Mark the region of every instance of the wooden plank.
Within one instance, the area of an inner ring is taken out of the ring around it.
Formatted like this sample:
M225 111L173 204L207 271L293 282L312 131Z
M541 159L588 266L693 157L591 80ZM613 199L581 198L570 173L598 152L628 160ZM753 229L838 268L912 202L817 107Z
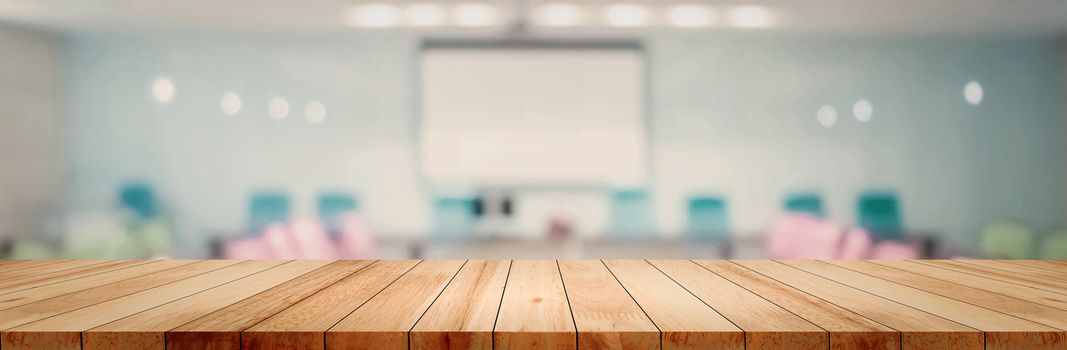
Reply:
M241 333L242 347L252 349L323 349L325 345L325 332L342 319L421 262L417 260L382 260L375 263L347 277L246 330Z
M764 260L733 260L732 262L814 296L897 330L901 333L901 345L903 349L984 349L983 334L977 330L890 300L871 293L812 274L774 261Z
M829 349L838 350L901 349L901 334L893 329L826 301L800 291L787 285L731 262L719 260L695 260L697 264L781 307L805 319L829 332Z
M113 299L6 330L2 333L0 345L4 350L28 348L41 349L80 349L82 341L81 333L90 329L210 288L266 269L278 265L282 261L245 261L122 297Z
M136 266L100 276L92 276L6 294L0 298L0 330L9 328L35 320L137 292L233 264L230 262L159 261L154 263Z
M1004 261L992 260L959 260L963 263L993 268L1013 273L1054 280L1057 281L1067 281L1067 275L1061 272L1038 267Z
M167 332L167 349L174 350L210 349L217 350L239 350L241 346L240 333L243 331L347 277L371 264L374 260L344 260L338 261L279 285L261 293L219 310Z
M331 263L333 261L315 260L287 261L286 263L268 269L200 292L86 331L83 335L82 349L166 349L165 332L217 310Z
M1026 286L959 272L910 261L875 261L875 263L900 270L909 272L944 281L999 294L1062 310L1067 310L1067 295L1047 291Z
M600 260L560 260L558 263L578 334L578 349L660 349L660 331Z
M1067 330L1067 311L1045 306L1032 302L1009 296L1003 293L996 293L958 283L954 283L947 279L958 277L951 274L927 275L922 273L934 273L924 271L920 273L915 273L866 261L828 261L828 263L885 280L890 283L901 285L971 304L1002 313L1001 318L1008 319L1007 315L1013 316L1063 330ZM988 280L982 288L990 288L994 280ZM1067 334L1062 334L1064 338L1063 346L1067 348ZM947 278L942 281L941 277Z
M1045 269L1058 272L1061 279L1067 280L1067 263L1059 260L998 260L1003 262L1020 265Z
M1067 281L1061 281L1050 279L1031 276L983 266L970 264L955 260L913 260L915 262L975 275L1027 286L1033 288L1055 292L1063 294L1067 294Z
M327 349L382 349L405 350L409 348L408 333L464 264L466 260L435 260L435 261L419 264L336 324L326 332Z
M495 349L573 349L577 347L576 331L557 263L550 260L514 260L503 295L493 336Z
M10 280L0 281L0 294L4 294L16 291L28 289L92 275L99 273L117 270L124 268L153 262L150 260L113 260L81 267L46 273L14 280Z
M1063 332L1053 328L991 310L868 275L820 261L785 261L783 263L809 272L883 297L948 319L984 331L987 349L1062 349L1066 344Z
M646 261L638 260L604 260L605 264L634 299L648 315L662 333L661 342L662 349L744 349L744 333L724 317L662 273Z
M728 320L745 332L745 349L827 349L829 345L829 337L826 331L788 311L688 260L649 260L650 263L722 315Z
M28 268L32 268L37 267L63 262L69 260L9 260L7 264L0 265L0 273L6 273Z
M20 269L12 271L0 271L0 281L16 281L25 278L74 268L88 266L105 262L105 260L65 260L48 264Z
M492 333L500 303L511 264L511 260L470 260L459 272L410 332L411 350L451 349L492 350Z

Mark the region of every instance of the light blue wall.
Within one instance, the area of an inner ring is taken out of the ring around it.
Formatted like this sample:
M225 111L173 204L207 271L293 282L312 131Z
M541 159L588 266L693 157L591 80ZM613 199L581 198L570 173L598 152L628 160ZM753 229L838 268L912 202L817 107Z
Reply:
M1060 226L1065 209L1064 122L1061 47L1051 39L938 39L820 40L690 34L656 34L645 39L651 74L653 191L658 225L668 233L684 228L684 197L696 191L728 195L732 220L742 232L756 233L775 215L785 192L816 189L827 194L828 216L853 223L855 194L868 188L898 189L908 227L949 233L952 238L970 237L983 220L1002 217L1018 218L1042 227ZM235 229L243 224L246 195L255 188L291 188L300 214L312 214L314 194L320 189L348 189L358 192L367 215L380 231L423 232L429 227L428 195L421 188L412 143L415 133L413 71L419 39L407 34L381 34L350 37L242 37L206 36L145 38L125 35L85 34L66 38L67 111L70 118L73 203L80 208L112 204L115 186L126 179L147 179L159 185L188 236ZM177 94L169 105L157 106L148 96L148 82L158 74L167 74L176 81ZM290 117L279 122L266 117L266 100L275 93L288 97L292 108ZM242 95L244 108L238 116L224 117L218 110L219 96L230 89ZM329 119L317 127L302 118L303 105L312 98L324 101ZM973 78L985 86L985 100L977 108L963 102L962 85ZM868 97L876 110L872 122L860 123L850 116L853 101ZM815 123L815 112L822 103L836 107L840 120L828 130Z

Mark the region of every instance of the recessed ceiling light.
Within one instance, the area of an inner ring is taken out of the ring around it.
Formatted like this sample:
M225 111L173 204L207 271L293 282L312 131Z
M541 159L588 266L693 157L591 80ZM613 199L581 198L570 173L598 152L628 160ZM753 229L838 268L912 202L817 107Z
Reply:
M444 11L439 5L433 4L414 4L407 7L405 11L405 19L407 24L414 26L434 26L442 24L444 17Z
M757 28L770 26L772 21L772 16L770 12L767 8L760 6L743 6L732 9L730 13L730 18L731 24L738 27Z
M223 114L227 116L231 116L236 114L240 111L242 107L242 103L241 99L239 95L233 92L227 92L223 94L220 100L220 109Z
M150 92L153 98L157 103L164 104L169 103L174 97L176 90L174 83L169 77L163 76L158 76L152 82L150 88Z
M326 118L326 111L325 107L322 102L316 101L310 101L305 107L305 118L310 122L314 124L319 124L323 122Z
M816 118L819 123L823 126L829 128L835 125L838 118L836 110L832 106L828 105L822 105L817 112Z
M584 16L583 9L574 4L558 3L542 5L539 9L537 15L537 19L540 24L548 26L572 26L577 25L583 20Z
M268 113L270 117L276 120L283 119L288 116L289 110L289 103L284 97L276 96L269 101L268 106Z
M965 86L963 91L965 99L968 103L972 105L976 105L980 104L984 96L984 92L982 86L976 81L969 81Z
M857 120L862 122L866 122L871 120L873 116L873 107L869 100L865 99L859 99L853 106L853 112L854 116Z
M349 20L351 25L363 27L386 27L396 25L399 17L399 12L396 6L387 4L367 4L355 7L351 12Z
M685 27L697 27L708 26L712 24L713 18L711 10L705 6L695 5L677 5L670 8L669 13L669 18L671 23L676 26Z
M456 24L460 26L487 26L493 24L496 19L497 14L495 8L489 5L481 3L466 3L456 6L453 10L453 18Z
M637 26L645 24L649 18L649 12L642 6L631 4L616 4L608 7L606 13L606 19L609 25L616 26Z

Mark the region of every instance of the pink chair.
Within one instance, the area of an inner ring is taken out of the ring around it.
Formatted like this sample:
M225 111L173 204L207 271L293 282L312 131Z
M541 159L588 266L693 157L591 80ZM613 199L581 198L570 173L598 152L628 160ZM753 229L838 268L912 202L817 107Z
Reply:
M863 259L869 256L873 243L869 233L861 228L854 228L845 233L837 255L837 259Z
M363 218L357 214L350 213L344 215L341 219L341 228L339 240L339 254L345 258L367 258L372 257L376 246L373 232L371 231Z
M302 258L302 252L296 240L289 232L288 228L278 225L274 225L267 228L261 237L265 243L273 253L270 258L275 259L298 259Z
M264 241L258 238L249 238L230 241L226 243L225 250L223 254L224 258L229 259L270 259L273 254L273 250L264 243Z
M914 245L896 242L882 242L875 245L872 249L870 256L873 259L893 260L916 259L920 256L918 250Z
M766 236L766 244L768 256L773 259L832 259L837 257L838 248L842 238L842 228L835 223L821 220L809 215L792 213L780 216L771 227Z
M317 221L311 220L297 220L291 226L290 234L300 253L301 258L306 259L334 259L338 257L337 249L331 241L323 228Z

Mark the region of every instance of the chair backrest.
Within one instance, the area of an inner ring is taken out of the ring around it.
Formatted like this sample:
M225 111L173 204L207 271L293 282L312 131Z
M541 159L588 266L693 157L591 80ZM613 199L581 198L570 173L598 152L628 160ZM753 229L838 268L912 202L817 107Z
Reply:
M655 227L652 217L652 210L650 197L648 192L644 190L619 190L611 193L611 212L609 228L609 233L616 236L629 237L652 237L655 233Z
M475 210L475 199L471 198L453 197L442 197L434 200L434 214L432 224L433 236L440 238L461 238L473 236L476 226L477 218Z
M805 214L785 214L776 219L768 231L765 238L766 248L768 256L773 259L833 259L837 257L839 246L842 240L843 229L840 225Z
M730 238L730 225L727 208L727 203L724 198L711 196L698 196L689 198L687 205L687 229L688 237L697 240L725 240Z
M797 213L804 213L820 218L825 216L823 206L822 198L817 194L807 193L805 194L797 194L789 196L784 203L784 208L786 212Z
M158 216L158 205L155 196L154 191L150 185L142 183L131 183L123 185L120 189L119 198L121 206L125 209L128 210L141 218L152 218Z
M859 220L859 225L872 234L875 239L880 240L900 240L903 235L903 227L899 205L896 195L888 192L872 192L861 195L857 204L857 209Z
M366 258L370 258L374 256L376 246L375 237L373 232L362 217L354 213L343 215L341 219L342 224L338 243L340 247L339 252L342 258L353 259Z
M284 224L288 222L290 218L290 200L287 194L279 192L265 192L254 193L251 197L249 202L248 217L248 230L253 233L260 233L269 226L275 224Z
M338 232L341 227L341 220L342 216L358 210L358 202L354 196L348 193L336 192L328 192L326 193L321 193L318 198L318 215L326 230L330 232Z
M1016 222L1004 221L989 223L982 230L979 242L980 250L983 256L987 258L1006 258L1015 259L1028 258L1032 257L1032 248L1034 241L1033 232L1026 226Z
M338 257L338 250L318 221L312 220L297 220L292 223L290 231L300 250L301 259L334 259Z
M1067 260L1067 231L1057 231L1045 236L1042 242L1039 257L1042 259L1046 259Z
M844 234L836 259L865 259L870 257L873 243L869 233L861 228L853 228Z

